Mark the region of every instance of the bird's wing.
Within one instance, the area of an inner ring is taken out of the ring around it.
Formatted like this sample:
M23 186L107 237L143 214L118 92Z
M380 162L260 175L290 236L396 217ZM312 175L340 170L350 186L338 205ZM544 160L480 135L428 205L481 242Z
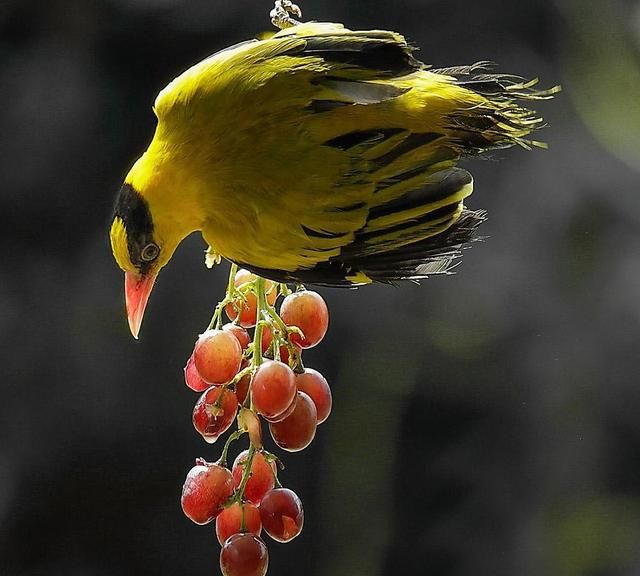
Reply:
M267 40L243 45L198 64L167 87L155 103L161 124L183 126L185 114L190 118L188 138L200 131L200 147L210 156L201 161L215 163L208 178L224 181L224 193L212 194L211 225L205 235L224 256L255 268L290 273L317 268L328 261L341 262L357 271L357 261L440 236L462 216L464 198L472 192L471 174L455 166L461 155L522 142L538 120L516 105L509 93L516 81L500 85L497 77L484 76L484 91L498 89L492 98L466 87L454 75L433 73L413 56L413 50L401 35L385 31L354 32L332 24L306 24L280 32ZM260 245L247 246L247 237L238 238L228 220L235 215Z

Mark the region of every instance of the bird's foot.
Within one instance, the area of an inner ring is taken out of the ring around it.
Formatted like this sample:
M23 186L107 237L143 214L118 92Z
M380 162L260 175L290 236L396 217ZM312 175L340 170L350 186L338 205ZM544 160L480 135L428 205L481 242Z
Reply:
M275 4L274 8L270 13L271 20L274 26L282 30L299 24L301 23L292 17L302 18L302 12L299 6L294 3L290 0L275 0Z
M205 252L205 264L207 268L211 269L215 264L220 264L221 260L221 257L210 245Z

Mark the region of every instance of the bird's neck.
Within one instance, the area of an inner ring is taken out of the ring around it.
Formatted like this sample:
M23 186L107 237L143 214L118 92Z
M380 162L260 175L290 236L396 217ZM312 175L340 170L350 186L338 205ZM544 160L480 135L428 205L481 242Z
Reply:
M126 182L132 185L146 200L151 211L155 232L166 240L176 244L193 232L202 229L202 212L200 204L200 191L197 179L191 176L183 161L179 161L173 150L154 139L146 152L138 160L127 175Z

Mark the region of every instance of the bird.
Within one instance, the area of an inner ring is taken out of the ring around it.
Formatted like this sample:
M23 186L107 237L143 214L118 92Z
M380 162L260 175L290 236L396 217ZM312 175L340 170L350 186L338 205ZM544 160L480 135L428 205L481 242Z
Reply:
M491 62L437 69L416 59L416 50L400 33L384 30L350 30L340 23L298 22L277 32L226 48L187 69L160 91L152 108L158 121L151 143L129 171L117 195L109 234L114 258L125 274L125 299L130 330L137 339L144 312L159 271L169 262L181 240L198 231L208 245L208 261L228 260L263 277L279 282L345 287L420 279L449 272L463 249L476 238L486 212L467 209L464 202L473 191L473 176L458 164L462 159L517 145L526 149L545 146L529 136L545 124L541 117L522 103L551 98L560 89L537 90L537 79L528 81L516 75L493 73Z

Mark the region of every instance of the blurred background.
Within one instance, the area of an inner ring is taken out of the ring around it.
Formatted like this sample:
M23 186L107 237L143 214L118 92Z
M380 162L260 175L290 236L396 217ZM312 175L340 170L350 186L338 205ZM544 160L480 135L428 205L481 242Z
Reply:
M640 8L639 0L340 0L302 0L305 19L341 21L354 28L377 27L401 31L420 48L419 58L440 67L486 60L499 62L500 70L541 78L543 87L561 83L565 91L554 101L537 106L551 126L539 136L550 143L549 152L510 150L467 163L477 179L469 207L489 209L485 241L468 251L455 276L429 280L421 286L377 287L351 291L322 290L332 313L329 337L306 355L306 363L326 374L334 390L334 412L307 451L284 457L283 483L301 495L307 516L303 534L289 545L270 544L271 574L348 575L434 574L440 576L624 576L640 574ZM112 259L106 233L114 195L130 164L147 145L155 123L150 107L157 92L182 70L214 51L269 29L270 0L4 0L0 1L0 355L0 572L3 576L217 574L218 547L212 527L198 528L181 514L179 496L184 476L198 455L215 460L221 447L205 445L190 424L195 395L183 385L182 368L224 287L227 267L205 270L202 239L190 237L161 276L149 306L139 343L130 338L123 310L123 278Z

